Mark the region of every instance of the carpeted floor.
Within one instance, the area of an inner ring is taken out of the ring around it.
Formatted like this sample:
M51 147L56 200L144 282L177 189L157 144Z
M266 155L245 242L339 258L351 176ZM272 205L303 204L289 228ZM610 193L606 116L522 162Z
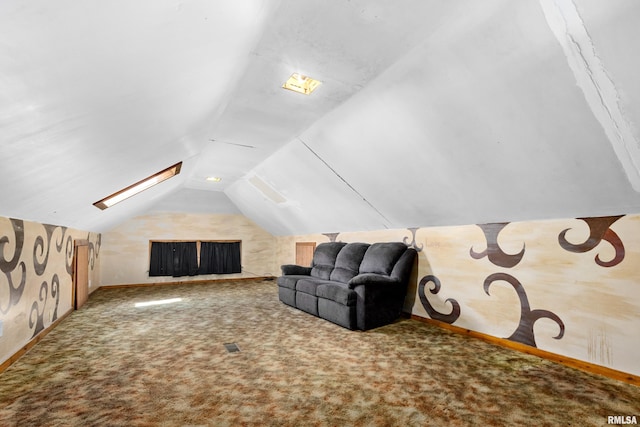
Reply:
M27 354L0 376L0 426L355 426L604 426L609 415L640 415L640 388L583 372L407 319L368 332L353 332L279 303L275 281L248 281L189 285L110 289L100 289L92 295L87 305L67 318ZM182 297L181 302L137 308L133 303ZM224 344L237 343L238 352L229 352Z

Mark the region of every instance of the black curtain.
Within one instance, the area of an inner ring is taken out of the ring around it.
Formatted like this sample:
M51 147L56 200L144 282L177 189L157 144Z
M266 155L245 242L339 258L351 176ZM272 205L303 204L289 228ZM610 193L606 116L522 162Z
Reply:
M152 242L151 247L149 276L172 276L176 277L181 276L198 274L198 266L196 242Z
M201 242L200 267L200 274L220 274L241 273L241 257L240 242Z

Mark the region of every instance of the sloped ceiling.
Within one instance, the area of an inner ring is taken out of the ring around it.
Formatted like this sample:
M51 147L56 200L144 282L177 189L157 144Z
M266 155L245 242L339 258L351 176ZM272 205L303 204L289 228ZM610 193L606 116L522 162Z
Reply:
M640 211L640 134L640 83L637 78L640 4L633 0L423 1L359 0L347 1L245 0L241 2L179 1L31 1L3 0L0 5L0 215L101 232L135 215L150 212L242 213L275 235L621 214ZM181 174L103 212L91 203L179 161L184 161ZM292 71L307 74L324 82L314 94L305 96L280 88ZM219 184L206 181L206 176L221 176Z

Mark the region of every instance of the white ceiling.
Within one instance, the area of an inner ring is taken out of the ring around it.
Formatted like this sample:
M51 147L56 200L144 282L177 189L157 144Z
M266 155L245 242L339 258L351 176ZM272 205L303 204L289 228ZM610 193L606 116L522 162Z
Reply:
M234 2L147 0L143 1L1 0L0 11L0 215L102 232L133 216L152 211L242 213L275 235L605 215L640 212L640 81L637 77L640 3L634 0L483 0L341 0L246 0ZM184 162L181 174L103 212L91 203L179 161ZM307 74L324 83L309 97L280 88L292 71ZM221 176L221 183L206 182L206 176Z

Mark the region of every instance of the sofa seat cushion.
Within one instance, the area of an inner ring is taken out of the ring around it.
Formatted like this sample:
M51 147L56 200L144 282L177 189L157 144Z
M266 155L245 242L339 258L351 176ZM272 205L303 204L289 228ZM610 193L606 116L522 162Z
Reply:
M337 282L333 282L329 283L319 284L316 289L316 294L319 298L323 298L347 306L354 306L356 303L356 292L346 284Z
M296 291L305 293L310 295L317 296L317 287L323 284L332 283L327 281L313 278L306 277L297 281L296 287Z
M282 276L278 277L276 281L279 287L282 287L294 290L296 289L296 284L299 280L303 279L307 279L310 277L307 275L291 275L287 276Z

